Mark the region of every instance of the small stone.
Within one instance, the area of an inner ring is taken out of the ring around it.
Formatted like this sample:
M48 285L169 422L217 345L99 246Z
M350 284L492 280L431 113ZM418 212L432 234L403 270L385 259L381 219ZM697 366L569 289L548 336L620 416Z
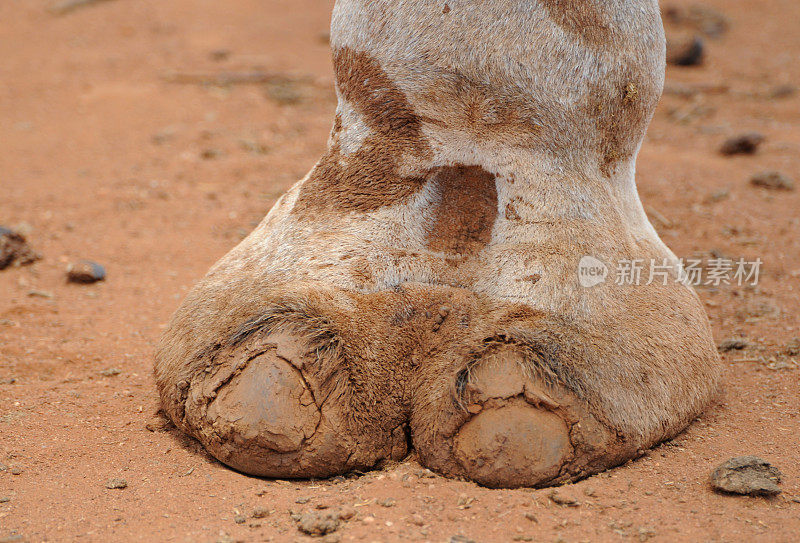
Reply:
M696 66L703 63L705 52L705 48L703 40L698 36L692 36L688 37L678 38L672 37L667 39L666 52L666 59L668 64L676 66Z
M538 523L538 519L533 513L529 512L524 512L524 517L528 520L535 523Z
M251 514L252 518L259 519L265 518L269 516L270 512L268 508L261 506L256 506L253 510Z
M18 475L22 474L22 470L20 468L16 467L13 467L9 470L12 475Z
M128 485L126 480L121 478L113 478L106 482L106 488L111 489L125 489Z
M110 368L104 370L100 372L102 376L106 377L110 377L115 376L121 374L121 370L117 368Z
M755 496L757 495L772 496L779 494L781 490L778 486L782 477L781 472L765 460L755 456L742 456L732 458L718 466L711 474L711 485L715 490L730 493Z
M341 536L337 533L330 533L332 534L328 534L320 540L324 543L339 543L341 540Z
M721 154L728 156L740 154L754 154L765 139L762 134L753 132L743 134L727 139L723 144L720 149Z
M534 540L533 536L521 534L519 534L514 536L512 540L515 541L524 541L522 542L534 541Z
M300 504L305 504L309 502L309 498L305 497L300 497L295 500L295 503Z
M396 505L396 501L392 498L388 498L384 500L378 500L377 503L379 505L387 508L392 507Z
M96 262L86 260L82 260L68 265L67 274L67 278L69 282L81 284L89 284L104 280L106 276L105 268Z
M721 352L728 352L734 350L742 350L748 347L748 343L746 339L742 338L730 338L722 341L718 346L718 350Z
M548 496L550 500L558 505L572 507L576 507L580 505L579 501L573 496L568 495L560 492L554 489L550 492L549 496Z
M339 516L329 512L313 511L307 513L301 514L297 522L299 531L306 534L314 536L324 536L337 530L340 524Z
M425 523L423 516L419 514L414 513L416 514L412 514L409 518L409 522L417 526L423 526Z
M750 179L750 183L755 186L773 190L785 190L790 191L795 189L795 185L794 181L782 173L774 171L770 171L766 172L762 172L755 175Z
M0 497L0 503L7 503L11 501L11 498L6 496L2 496L4 497Z
M466 536L460 535L455 535L450 538L450 539L449 543L476 543L476 541Z
M450 312L450 308L447 306L441 306L439 310L439 315L443 317L447 317L448 316Z
M10 266L22 266L31 264L42 257L30 248L23 234L4 227L0 226L0 271Z
M236 514L233 519L235 523L240 524L244 524L247 520L245 516L240 514Z

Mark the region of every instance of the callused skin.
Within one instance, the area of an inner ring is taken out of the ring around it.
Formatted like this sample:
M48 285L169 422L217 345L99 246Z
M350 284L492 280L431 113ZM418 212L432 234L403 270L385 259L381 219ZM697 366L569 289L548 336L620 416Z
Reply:
M678 262L648 222L635 189L635 158L663 87L664 37L656 0L392 2L387 0L339 0L334 8L331 37L339 103L328 149L310 173L283 196L253 233L215 265L180 306L157 348L155 372L164 410L178 427L197 438L221 461L244 472L271 477L321 477L379 466L416 450L423 464L448 476L463 477L491 487L542 486L577 479L625 461L641 450L678 433L711 402L718 388L719 366L707 319L694 291L677 280ZM580 285L576 271L584 255L609 263L637 259L674 265L668 282L634 285L605 282L588 289Z

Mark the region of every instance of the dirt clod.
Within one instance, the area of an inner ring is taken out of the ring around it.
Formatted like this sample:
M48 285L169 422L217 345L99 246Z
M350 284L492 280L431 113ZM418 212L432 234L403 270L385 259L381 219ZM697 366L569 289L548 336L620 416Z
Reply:
M83 260L70 264L67 270L67 278L70 283L89 284L104 280L106 276L105 268L96 262L87 260Z
M754 496L758 495L771 496L779 494L782 490L777 486L782 477L781 472L765 460L755 456L741 456L732 458L723 463L714 470L711 475L711 485L715 490L723 492Z
M742 154L754 154L765 139L763 135L759 133L753 132L739 135L726 139L720 148L720 153L727 156Z
M23 235L10 229L0 226L0 270L4 269L11 266L22 266L31 264L37 260L42 259L40 255L31 249Z
M300 515L296 523L300 532L313 536L322 536L333 532L339 528L340 522L339 514L323 511L311 511Z
M127 488L128 484L126 480L121 478L112 478L106 482L105 486L109 489L123 489Z
M548 496L550 500L554 503L558 505L570 507L578 507L581 503L575 497L567 493L560 491L556 489L553 489Z
M259 519L268 517L271 511L267 508L262 506L258 506L253 509L251 514L252 518Z
M750 179L750 183L755 186L773 190L794 190L795 184L793 180L780 172L772 171L762 172L755 175Z

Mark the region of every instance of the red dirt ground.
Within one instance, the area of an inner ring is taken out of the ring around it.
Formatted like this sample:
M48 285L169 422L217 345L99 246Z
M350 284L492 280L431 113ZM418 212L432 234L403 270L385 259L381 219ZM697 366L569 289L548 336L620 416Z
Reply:
M44 259L34 265L0 271L0 539L38 541L305 541L289 514L321 506L353 506L358 513L329 539L345 541L477 541L798 541L800 537L800 384L796 357L782 354L793 337L800 336L800 191L773 191L749 185L748 178L760 170L779 170L800 182L800 92L776 98L774 88L800 82L800 4L793 0L709 0L731 23L725 37L707 40L708 56L702 68L669 68L667 90L640 156L638 180L644 203L665 241L682 257L701 252L764 260L759 287L700 288L718 341L738 335L750 339L747 350L724 353L726 395L721 403L675 439L627 465L558 490L579 500L577 508L554 504L548 490L490 490L425 474L413 459L378 472L330 481L272 481L244 476L224 467L175 431L147 431L157 400L151 373L152 345L188 288L262 218L280 193L305 174L323 150L336 104L326 36L331 2L306 0L156 1L119 0L91 5L60 17L48 12L45 0L0 1L0 224L22 228ZM740 454L756 454L775 463L785 474L782 495L771 499L718 495L708 485L709 472L720 462ZM222 86L173 83L164 78L169 73L258 69L281 75L267 84ZM108 280L90 286L65 283L67 262L86 257L106 265ZM760 131L767 139L755 156L723 157L716 151L725 138L746 131ZM270 509L269 517L236 523L258 506ZM106 489L110 478L125 478L126 489ZM110 367L122 372L104 377Z

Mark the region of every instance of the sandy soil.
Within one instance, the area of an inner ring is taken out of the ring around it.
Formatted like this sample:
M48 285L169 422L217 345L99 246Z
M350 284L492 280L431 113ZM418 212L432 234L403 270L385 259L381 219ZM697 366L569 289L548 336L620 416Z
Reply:
M248 477L227 469L175 431L148 431L157 402L150 370L153 344L187 288L261 219L280 193L310 168L324 148L335 105L327 41L330 1L303 0L158 1L120 0L95 4L58 17L47 11L46 0L0 1L0 224L23 230L44 259L34 265L0 271L0 540L42 541L304 541L290 513L348 506L357 512L329 539L345 541L796 541L800 538L800 370L785 346L800 333L800 191L778 191L750 186L752 173L776 169L800 182L800 93L774 90L800 81L800 4L792 0L708 0L727 17L731 28L722 38L708 40L705 66L669 69L667 90L641 154L638 177L643 201L665 241L680 255L711 254L764 260L759 287L724 286L700 289L718 341L739 335L750 340L747 349L724 353L726 394L722 402L675 439L627 465L558 490L580 503L573 507L555 504L548 490L494 491L428 474L412 459L379 472L328 481L272 481ZM741 454L756 454L773 462L785 475L782 495L771 499L718 495L708 485L709 472L724 459ZM275 75L265 84L207 85L170 82L168 74L260 70ZM108 280L91 285L67 284L64 273L69 262L86 257L107 266ZM754 156L722 157L717 151L723 140L744 131L758 131L767 138ZM126 489L105 488L113 477L126 480ZM255 506L270 512L264 519L250 518Z

